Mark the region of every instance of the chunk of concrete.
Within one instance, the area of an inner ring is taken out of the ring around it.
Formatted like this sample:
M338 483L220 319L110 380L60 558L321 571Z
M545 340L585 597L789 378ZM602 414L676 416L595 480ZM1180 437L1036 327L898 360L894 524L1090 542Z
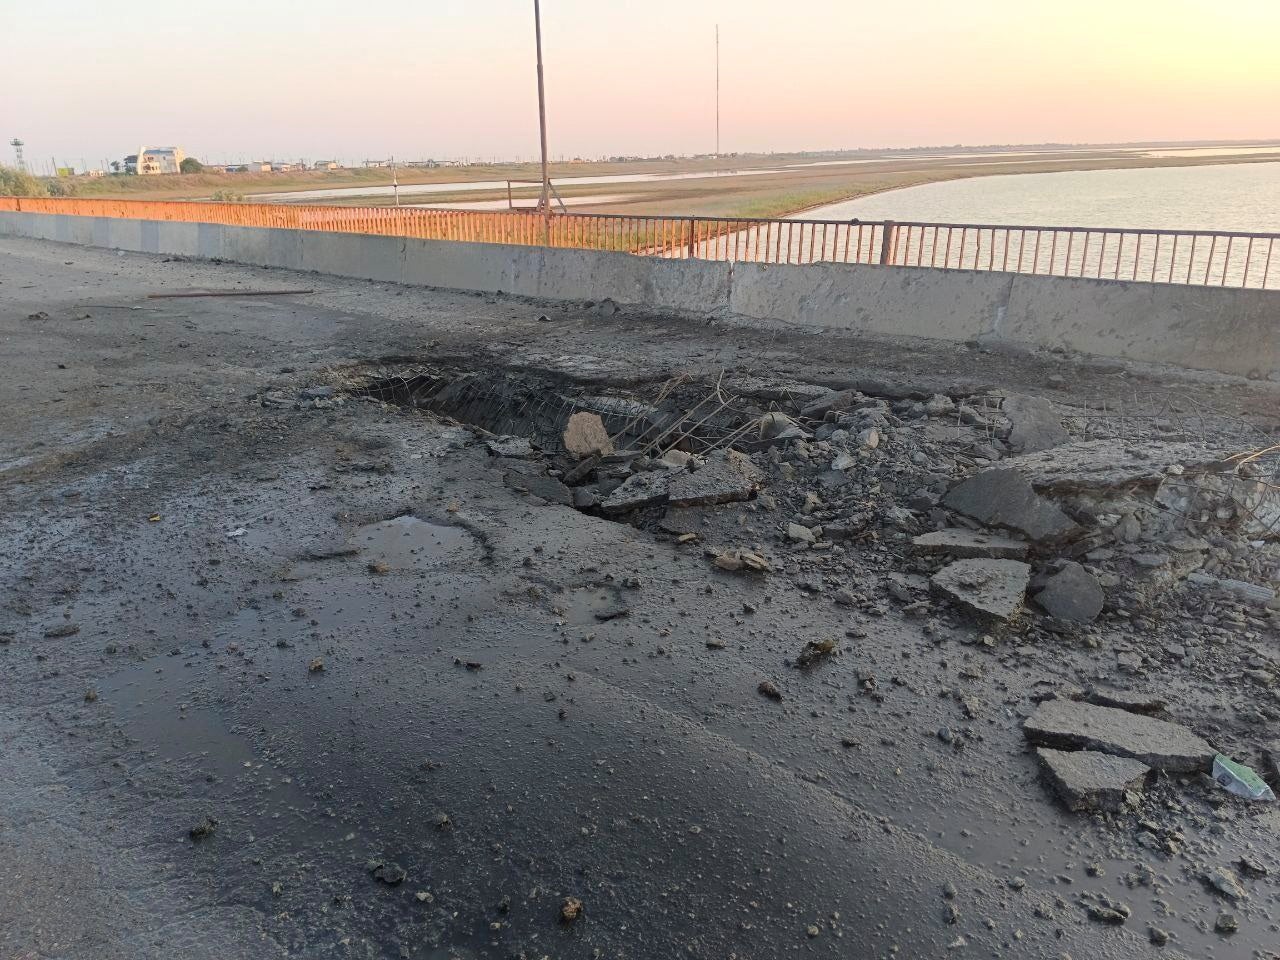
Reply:
M524 459L532 456L533 450L532 444L527 438L511 436L489 438L485 443L488 453L492 456L506 458Z
M1166 467L1175 465L1189 469L1217 462L1220 455L1200 445L1182 442L1143 441L1139 443L1117 439L1103 439L1076 442L1019 456L1007 463L1020 470L1036 490L1060 494L1157 486L1166 478Z
M1046 778L1069 810L1077 811L1096 810L1114 812L1123 808L1126 793L1141 792L1151 768L1139 761L1088 750L1066 752L1042 747L1035 752L1042 763Z
M1041 704L1034 714L1024 722L1024 733L1033 744L1059 749L1092 750L1138 760L1155 769L1173 772L1209 771L1215 752L1207 742L1183 726L1113 708L1065 700L1049 700Z
M1022 608L1030 575L1030 565L1019 561L995 559L966 559L953 562L934 575L931 580L934 590L974 613L1002 620L1009 620L1016 616Z
M644 507L660 504L667 501L671 475L666 469L633 474L602 501L600 507L605 513L617 514Z
M684 471L675 475L669 485L669 503L676 507L711 505L749 500L755 494L762 475L746 455L731 450L713 455L705 464L695 471Z
M573 505L573 497L569 487L552 477L544 475L511 471L504 474L503 481L505 486L515 490L522 491L549 502L569 506Z
M1043 588L1035 596L1036 603L1051 616L1060 620L1080 622L1091 622L1102 612L1105 598L1102 588L1094 576L1078 563L1070 561L1063 565L1062 569L1048 578Z
M612 453L614 448L600 415L588 412L579 412L573 414L569 419L562 438L565 451L571 455L580 458Z
M945 506L989 526L995 526L1016 531L1035 541L1055 541L1065 539L1078 533L1081 529L1058 508L1037 495L1031 485L1015 468L998 468L984 471L959 483L948 492L942 501Z
M1017 454L1036 452L1053 448L1071 442L1070 434L1063 428L1061 415L1055 410L1051 402L1044 398L1024 395L1012 395L1005 398L1000 411L1011 421L1012 427L1008 440L1011 450Z
M981 531L975 531L964 528L950 528L920 535L913 539L913 545L918 552L926 554L946 554L960 559L971 558L1004 559L1020 560L1026 557L1029 545L1024 542Z
M1142 692L1123 690L1107 687L1092 687L1085 693L1083 699L1092 704L1120 709L1135 713L1152 714L1161 712L1167 705L1167 701L1160 696Z

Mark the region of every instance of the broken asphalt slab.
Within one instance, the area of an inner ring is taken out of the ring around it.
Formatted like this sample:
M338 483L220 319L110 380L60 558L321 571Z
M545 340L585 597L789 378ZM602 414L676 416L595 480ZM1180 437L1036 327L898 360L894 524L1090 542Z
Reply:
M1016 531L1037 542L1064 540L1079 533L1081 529L1056 506L1040 497L1017 469L1001 468L984 471L959 483L950 489L943 499L943 505L984 524Z
M707 506L747 500L754 496L763 476L748 458L736 451L728 451L715 454L696 470L686 470L678 473L671 479L668 489L668 502L673 507Z
M1151 771L1150 767L1140 761L1093 751L1062 751L1049 748L1039 748L1036 753L1042 764L1046 779L1061 798L1068 809L1075 811L1096 810L1115 812L1123 808L1126 794L1140 792Z
M1092 750L1140 761L1157 770L1186 773L1209 770L1216 751L1204 740L1183 726L1113 708L1065 700L1047 700L1023 724L1024 734L1034 745L1071 750Z
M1008 466L1018 469L1036 490L1055 494L1155 486L1163 480L1169 467L1188 469L1207 466L1220 460L1221 455L1201 445L1182 442L1145 441L1138 443L1117 439L1100 439L1072 443L1015 457L1007 462Z
M948 528L916 536L911 543L922 554L945 554L959 559L976 558L1022 560L1028 554L1029 545L1025 542L981 531L975 531L964 528Z
M935 591L959 604L973 613L1002 620L1012 619L1022 610L1031 568L1026 564L1015 560L967 559L953 562L934 575L930 581Z

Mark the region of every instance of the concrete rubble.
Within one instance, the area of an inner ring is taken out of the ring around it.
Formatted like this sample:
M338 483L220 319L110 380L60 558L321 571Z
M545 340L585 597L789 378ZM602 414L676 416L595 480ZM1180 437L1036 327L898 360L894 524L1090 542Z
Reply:
M1070 442L1071 437L1062 424L1062 416L1050 401L1042 397L1015 394L1005 398L1001 406L1001 411L1011 422L1008 444L1013 454L1031 453L1048 449Z
M764 475L745 455L737 451L729 450L716 452L707 461L696 468L677 473L671 480L668 489L668 502L672 508L713 505L749 500L754 495Z
M1096 578L1081 565L1073 561L1065 561L1059 570L1045 579L1042 587L1034 596L1036 603L1047 613L1055 619L1082 622L1095 620L1103 610L1105 599L1103 591Z
M1060 541L1080 533L1078 526L1056 506L1038 496L1019 470L1003 468L985 471L963 481L950 489L942 501L944 505L983 524L1015 531L1034 541Z
M597 413L577 412L570 416L562 436L562 441L566 452L581 459L589 456L610 454L615 450L601 418Z
M1155 769L1168 772L1208 772L1216 752L1206 741L1180 725L1118 709L1059 699L1043 702L1022 726L1027 737L1035 745L1070 750L1090 750L1138 760Z
M1013 560L967 559L953 562L934 575L931 582L936 591L971 612L1005 621L1012 619L1021 611L1031 570L1028 564Z
M945 554L959 559L978 558L1024 560L1028 554L1029 544L1024 541L1015 540L995 534L961 528L948 528L923 534L913 538L912 545L922 554Z
M1067 808L1074 811L1095 810L1114 812L1122 809L1128 797L1141 792L1152 768L1139 761L1088 750L1066 752L1048 748L1039 748L1036 753L1042 764L1049 783L1062 799Z

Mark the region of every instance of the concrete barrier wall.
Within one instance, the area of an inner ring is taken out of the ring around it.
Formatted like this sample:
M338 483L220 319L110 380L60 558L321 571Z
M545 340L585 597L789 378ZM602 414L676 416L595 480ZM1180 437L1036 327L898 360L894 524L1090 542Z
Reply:
M614 300L664 311L733 315L742 321L763 320L852 332L956 340L989 339L1280 380L1280 292L1031 276L1006 273L832 264L798 266L657 259L618 253L207 224L0 212L0 234L151 253L206 258L381 281L562 300Z

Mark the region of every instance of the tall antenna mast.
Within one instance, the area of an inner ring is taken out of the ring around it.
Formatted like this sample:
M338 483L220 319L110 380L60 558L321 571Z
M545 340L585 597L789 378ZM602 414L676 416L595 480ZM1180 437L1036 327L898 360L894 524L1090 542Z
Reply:
M23 150L25 145L24 141L19 138L15 138L10 141L10 145L14 148L17 169L22 172L26 172L26 167Z
M715 93L716 99L716 128L715 151L717 158L720 154L720 56L719 25L717 24L715 30L715 51L716 73Z

